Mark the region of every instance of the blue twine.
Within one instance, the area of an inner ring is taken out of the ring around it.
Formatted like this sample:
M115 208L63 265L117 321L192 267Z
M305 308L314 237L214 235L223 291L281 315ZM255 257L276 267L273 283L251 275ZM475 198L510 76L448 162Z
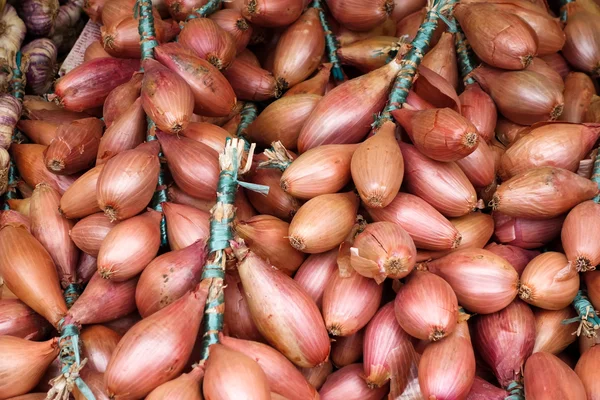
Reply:
M223 329L223 325L224 317L223 313L224 297L223 291L221 287L215 299L211 300L206 303L203 321L203 332L204 332L201 349L201 359L206 360L209 355L209 350L210 346L219 342L218 335Z
M73 365L79 366L81 364L79 343L79 328L74 324L61 325L64 323L64 319L59 322L61 334L59 341L60 352L59 353L59 358L62 366L61 370L62 374L68 373ZM94 395L85 382L79 377L74 381L83 396L88 400L96 400Z
M70 283L64 291L63 295L68 308L71 308L74 303L78 298L80 294L80 289L81 289L79 285L75 283Z
M424 21L419 28L415 37L411 43L411 48L404 56L402 60L402 67L396 78L389 96L388 102L382 114L377 117L373 125L377 128L381 126L385 121L391 120L391 111L401 108L407 97L417 72L418 67L430 46L430 42L434 32L437 27L438 21L442 14L443 9L453 4L458 0L440 0L428 11Z
M578 314L578 316L573 318L567 319L562 321L562 324L567 325L572 323L579 322L580 325L577 331L578 337L582 331L588 337L595 337L595 331L600 328L600 320L593 306L585 295L583 290L579 290L573 301L573 306Z
M456 22L455 40L456 52L461 75L465 84L466 85L470 84L475 83L475 80L471 77L469 75L475 67L475 63L473 59L473 55L472 50L460 26Z
M137 0L136 4L134 7L134 16L139 18L138 30L140 37L140 43L142 55L142 60L154 58L154 47L158 46L159 44L157 40L154 25L154 17L152 11L152 0Z
M591 178L592 181L596 183L599 188L600 188L600 151L599 151L594 161L593 174ZM596 195L593 199L595 203L600 203L600 194Z
M523 386L520 382L516 381L511 381L513 382L510 382L506 389L510 394L509 396L505 397L505 399L503 400L525 400L524 392L523 390Z
M221 6L222 0L211 0L206 4L198 9L194 9L190 15L185 19L188 21L192 19L200 18L204 18L212 14L218 10Z
M322 4L320 0L313 0L311 7L317 9L319 13L319 18L324 32L329 61L332 65L331 71L333 78L337 81L344 81L344 75L337 53L339 47L339 43L330 28Z
M24 96L25 85L23 81L24 79L21 68L22 64L22 55L21 51L17 51L15 58L15 68L14 68L11 82L12 90L12 95L21 102ZM15 188L16 184L20 178L20 175L16 166L11 156L9 160L8 175L8 186L7 191L4 195L4 201L2 207L3 210L9 210L8 200L17 198L17 193ZM20 133L16 127L13 133L12 142L17 142L20 135Z
M574 0L560 0L560 6L561 4L560 13L560 18L562 22L567 22L568 16L566 8L566 5L569 3L574 2Z
M225 277L225 272L221 266L217 264L211 263L206 265L205 264L201 278L201 280L212 278L224 279Z
M250 144L246 137L246 133L247 129L251 123L255 120L258 114L257 108L255 104L251 102L246 102L241 112L241 119L236 131L236 136L244 141L244 147L247 152L250 148Z

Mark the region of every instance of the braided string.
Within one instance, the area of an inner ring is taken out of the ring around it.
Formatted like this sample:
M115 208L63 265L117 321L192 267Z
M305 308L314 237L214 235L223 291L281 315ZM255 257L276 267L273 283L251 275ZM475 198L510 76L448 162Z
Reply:
M344 81L344 76L337 53L339 46L337 39L331 30L328 23L324 9L320 0L313 0L311 7L317 9L319 13L319 18L324 32L329 61L332 65L332 76L337 81Z
M519 382L515 380L509 383L506 389L509 393L509 396L505 397L505 399L503 400L525 400L524 391L523 385Z
M189 20L197 18L204 18L214 13L219 10L223 0L210 0L208 3L201 7L193 10L192 13L188 16L186 20Z
M573 306L577 312L578 316L570 319L563 320L562 324L566 325L578 322L579 324L578 329L572 334L579 336L583 333L588 338L596 337L597 335L596 331L600 328L600 318L597 312L585 294L583 290L579 290L573 301Z
M464 33L456 21L455 41L456 51L459 66L462 78L465 85L471 84L475 83L475 80L469 76L475 67L475 62L473 57L473 53L470 45L468 42Z
M68 400L73 389L76 386L84 397L88 400L96 400L94 395L87 385L79 375L80 370L85 366L87 359L80 360L79 335L79 328L73 324L65 324L64 318L59 323L59 329L61 333L59 340L59 359L61 363L61 374L50 381L52 386L47 395L46 400Z
M411 43L411 48L404 56L401 62L401 68L396 78L389 96L388 102L382 114L377 117L373 127L378 128L385 122L391 120L391 111L401 108L407 97L410 89L416 76L418 67L429 48L431 39L440 19L447 21L443 14L452 10L452 8L457 0L430 0L427 13L425 19L419 28L415 37ZM448 24L453 25L449 20Z
M247 139L246 136L247 129L251 123L255 120L258 114L258 110L255 104L251 102L246 102L241 112L241 119L236 131L236 137L244 141L246 151L248 151L250 147L250 144Z
M220 171L217 189L217 202L211 211L210 234L208 241L209 259L204 268L201 280L207 279L211 280L204 313L203 324L203 336L201 348L201 357L203 361L209 357L209 347L213 344L218 343L218 336L223 328L224 296L223 288L225 275L226 251L230 246L230 242L233 238L231 226L235 217L235 197L238 185L267 195L269 188L265 186L252 184L238 180L238 175L247 172L250 168L255 147L255 143L250 146L245 167L241 169L245 146L245 140L235 138L227 141L223 152L219 157Z
M11 82L12 94L21 104L24 96L25 84L26 77L23 71L25 66L23 64L23 57L21 51L17 51L15 59L15 67L13 70ZM9 210L8 200L17 198L16 185L20 178L20 175L16 166L11 156L9 161L8 172L8 185L6 193L4 195L4 200L2 208L5 210ZM12 140L13 143L18 142L20 134L17 128L14 129Z
M142 60L150 59L154 59L154 48L159 45L155 35L154 20L152 9L152 0L137 0L134 10L134 15L139 18L139 23L138 30L140 37L140 44L142 55ZM165 173L162 164L158 176L157 188L154 194L151 202L151 206L154 210L162 213L162 203L167 201L167 188L165 182ZM167 228L165 219L163 215L160 225L161 249L168 249ZM155 133L156 128L154 122L147 117L148 129L146 140L149 141L157 140ZM162 150L159 154L159 159L163 159Z

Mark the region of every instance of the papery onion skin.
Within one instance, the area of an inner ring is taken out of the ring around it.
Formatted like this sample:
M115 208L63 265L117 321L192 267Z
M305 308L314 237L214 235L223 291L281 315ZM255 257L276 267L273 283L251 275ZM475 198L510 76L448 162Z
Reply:
M31 232L36 239L41 243L51 256L59 275L60 282L63 288L76 281L76 267L79 256L79 251L68 234L74 225L74 221L67 220L59 212L60 194L48 185L42 183L37 185L31 198L30 212L31 224Z
M323 295L322 313L327 329L332 336L347 336L353 334L365 326L375 314L381 302L383 287L377 284L374 280L364 277L351 270L349 277L342 277L339 273L335 273L330 279Z
M178 38L178 42L187 48L191 49L196 55L206 60L220 70L224 70L231 66L236 54L236 46L232 36L211 19L205 18L196 18L187 21Z
M499 173L500 177L505 180L533 168L546 166L566 169L573 172L577 170L579 163L591 150L597 140L600 133L600 125L580 125L556 123L534 127L529 133L512 144L506 151L502 157Z
M262 335L276 348L296 365L302 367L313 367L327 360L330 350L329 338L319 310L314 302L302 288L288 276L272 267L254 253L248 252L238 266L239 273L253 319ZM279 299L275 302L270 301L275 298Z
M477 196L475 190L466 176L455 163L444 163L432 160L424 156L413 146L403 143L399 143L405 160L405 170L404 181L407 191L425 200L446 217L458 217L470 213L477 205Z
M535 249L549 242L560 234L565 216L561 215L557 217L543 220L511 217L498 212L492 212L495 223L495 235L497 240L501 243L515 246L526 249Z
M565 28L566 40L562 53L567 60L578 69L588 73L594 76L600 75L600 54L598 50L600 43L600 22L597 15L583 11L568 16L568 22Z
M526 362L524 373L524 377L525 397L529 400L544 400L553 397L568 400L586 400L587 396L584 386L576 373L557 357L548 353L540 352L532 355Z
M351 179L351 161L359 145L353 144L330 144L316 147L307 151L294 160L283 173L281 179L281 185L282 189L296 198L305 199L310 199L320 195L339 192Z
M366 31L371 29L382 23L392 12L394 8L394 0L371 0L362 2L349 0L327 0L327 4L336 20L349 29L357 31Z
M330 359L337 368L341 368L347 365L357 362L363 355L363 347L365 332L365 330L359 330L359 331L349 336L335 338L337 339L332 344Z
M384 398L389 389L388 385L372 389L368 387L363 377L363 369L360 363L348 365L328 376L327 379L319 391L320 400L342 400L352 398L359 398L362 400L380 400Z
M71 238L79 249L88 254L94 257L98 256L99 250L103 240L110 231L119 222L111 222L109 218L103 213L95 213L84 218L77 222L70 231Z
M541 252L537 251L527 250L516 246L500 244L493 242L484 247L485 249L507 260L515 269L520 276L528 263Z
M468 40L474 51L481 60L495 67L512 70L519 70L527 67L537 52L538 44L537 36L533 30L526 22L515 15L504 11L493 5L478 3L474 4L460 5L455 8L455 16L463 29Z
M16 227L8 225L0 228L0 274L9 290L18 298L55 326L66 313L67 309L59 283L57 271L51 257L41 244L22 226Z
M230 34L235 41L236 51L238 54L246 48L252 36L253 28L241 14L241 9L229 9L225 8L220 10L209 16L213 20L224 30Z
M162 204L168 230L167 232L169 244L172 250L177 250L185 248L198 241L207 242L209 237L209 225L210 213L195 209L189 206L167 202Z
M375 222L366 226L355 238L351 249L350 262L355 271L368 278L374 278L377 283L381 283L387 277L394 279L400 279L410 274L414 267L416 259L416 249L413 241L407 232L400 226L391 222Z
M290 96L298 94L315 94L321 96L325 94L329 82L330 72L332 67L332 63L323 63L320 67L316 74L311 78L297 84L285 92L282 97Z
M480 355L492 369L502 387L507 387L511 381L519 380L524 363L533 351L535 339L535 320L534 315L529 306L520 300L517 299L504 309L494 313L475 317L473 328L473 339L475 347Z
M258 363L266 375L270 390L290 400L307 400L319 398L315 388L310 385L294 365L289 361L279 352L266 344L250 341L238 339L220 335L220 343L226 347L246 355Z
M403 108L392 111L393 118L400 123L407 132L415 147L423 154L437 161L447 162L460 160L476 150L479 138L476 127L458 113L450 108L438 108L418 111Z
M128 107L126 111L117 118L105 132L100 141L97 153L96 162L96 166L101 165L122 151L132 149L144 142L146 131L146 115L142 106L141 98L138 98Z
M158 129L165 132L173 134L179 133L187 127L194 109L194 96L192 91L186 81L177 74L153 59L148 59L144 61L144 77L142 82L141 97L143 107L146 113L155 123Z
M46 146L48 146L56 136L56 133L59 125L51 122L47 122L43 120L22 120L17 123L17 128L21 130L32 142Z
M530 125L541 121L556 120L562 113L564 102L564 98L562 94L562 88L554 84L544 75L531 71L504 71L483 66L479 66L472 73L474 77L495 102L499 112L514 123L525 125Z
M265 373L256 361L244 354L226 347L220 344L213 344L210 349L210 356L206 364L206 369L203 387L203 392L206 399L222 400L233 399L250 398L258 400L271 400L269 384Z
M217 156L213 150L208 146L185 137L179 137L158 131L157 137L168 160L170 169L174 180L180 188L190 195L198 198L211 200L215 198L219 171L218 161Z
M300 207L289 226L289 239L292 246L301 251L312 254L328 251L342 243L353 227L359 202L357 196L352 192L345 193L327 194L315 197Z
M427 269L446 280L454 290L460 304L471 311L483 314L488 314L501 310L514 300L518 291L518 275L515 269L504 259L486 250L467 248L449 254L439 259L427 263Z
M74 69L56 82L55 88L55 92L64 108L71 111L81 111L102 106L104 101L112 90L118 86L130 80L131 76L139 69L140 65L139 60L111 58L99 58L84 63Z
M92 168L78 178L65 192L60 199L59 211L65 218L72 219L83 218L101 211L98 205L96 192L97 180L103 168L103 164Z
M402 183L404 172L404 162L401 151L395 138L395 124L388 121L382 125L377 133L360 144L352 156L351 168L352 178L363 201L367 207L380 208L388 206L394 199L399 190Z
M427 345L419 362L418 377L421 391L425 398L432 399L457 399L466 398L475 378L475 358L466 321L460 322L455 331L449 336L443 340Z
M68 319L78 324L82 325L102 323L110 322L128 315L136 310L135 299L135 290L138 280L135 278L122 282L114 282L110 280L103 279L99 274L94 274L83 292L73 305L69 311Z
M548 310L538 309L534 310L536 326L536 334L533 352L545 352L557 355L561 352L577 339L577 335L573 335L574 325L562 324L563 321L578 316L572 306L568 306L560 310Z
M149 142L145 149L138 148L121 152L107 162L98 179L97 186L98 205L105 213L111 221L128 219L142 211L150 201L156 188L160 166L158 155L160 146L157 141Z
M367 73L383 66L389 61L387 51L389 48L397 48L398 38L393 36L374 36L341 47L337 50L337 55L340 62L344 65L349 65L357 68L362 72ZM407 46L402 46L399 50L404 54L407 50Z
M107 128L136 101L136 99L140 96L143 77L143 74L134 74L129 81L122 84L113 89L105 100L103 107L103 116L105 124Z
M409 234L418 248L433 250L444 250L455 248L460 244L462 237L456 228L441 214L421 198L407 193L399 192L387 208L377 209L369 209L368 213L374 221L387 221L396 223L405 229Z
M584 271L595 269L596 265L600 264L600 247L594 238L597 237L596 228L596 223L600 218L600 205L591 200L576 205L567 215L563 224L561 235L561 242L569 263L573 264L578 271Z
M283 272L291 276L300 266L304 260L305 254L291 247L289 240L286 238L289 228L289 224L275 217L268 215L257 215L247 220L236 223L234 228L238 236L242 238L250 249L255 253Z
M242 286L239 274L234 270L228 270L225 279L226 285L224 289L225 306L224 317L224 332L229 336L241 339L262 342L266 342L256 326L252 318L249 307L246 294Z
M105 375L105 381L108 393L112 399L125 400L140 398L144 397L156 387L176 377L182 370L193 348L194 342L199 330L208 291L209 282L207 282L185 296L149 317L142 320L127 332L117 346L109 363ZM134 360L146 360L141 363L135 363Z
M321 58L325 48L325 36L319 20L319 11L315 8L309 8L298 20L291 25L283 32L278 41L274 56L274 62L272 71L280 86L286 89L295 85L303 81L313 73L321 62Z
M140 276L136 291L136 304L140 314L144 318L167 306L181 297L187 292L195 287L200 281L202 271L207 254L204 241L198 241L183 249L165 253L157 257L149 263Z
M497 111L495 103L488 94L483 91L479 85L475 84L467 85L465 89L459 96L461 107L461 115L468 119L476 128L481 138L487 142L491 141L495 135L494 130L497 120Z
M218 153L222 152L224 143L230 138L234 137L224 128L205 122L191 122L182 134L186 137L204 144L210 147Z
M333 368L332 362L329 360L319 366L312 368L299 368L300 372L304 375L307 380L315 389L319 390L322 386L327 378L332 372Z
M532 260L527 266L521 276L519 292L520 298L532 305L548 310L559 310L569 305L575 297L579 288L580 278L574 265L568 263L564 254L556 252L547 252L541 254Z
M277 27L289 25L299 18L304 8L303 1L287 0L244 0L243 4L242 13L249 21L256 25L263 27Z
M314 147L326 144L356 143L366 135L370 129L373 121L373 114L381 110L387 99L388 90L393 79L401 68L398 60L394 60L388 64L367 74L345 82L327 93L317 105L305 123L300 133L298 141L298 148L300 152L304 152Z
M409 278L407 283L401 287L396 296L395 302L395 311L396 319L404 331L412 336L422 340L437 341L449 335L454 331L458 317L458 301L450 285L441 278L431 273L423 271L416 271Z
M298 94L291 96L286 96L273 102L263 110L252 124L248 127L247 132L248 138L253 141L264 146L270 146L273 141L280 141L288 149L295 149L297 145L298 136L305 121L321 99L322 95L312 94Z
M598 192L598 187L595 183L572 172L561 168L547 167L539 167L518 174L498 187L491 202L492 208L504 214L515 217L542 219L554 218L567 211L578 204L595 196Z
M11 146L11 153L13 160L23 179L29 186L34 187L38 184L44 182L51 186L62 194L66 191L75 180L75 177L71 176L57 175L51 172L45 167L43 154L47 147L42 145L34 144L23 144L13 143Z
M302 264L296 272L293 279L308 293L315 302L319 308L321 308L323 295L329 279L331 275L338 272L337 259L338 253L338 249L333 249L327 252L316 254L311 254Z
M600 271L589 271L583 274L583 278L585 282L587 289L587 293L589 298L591 302L595 307L600 304Z
M113 352L121 338L121 335L110 329L101 325L93 325L82 329L80 336L83 345L82 348L82 356L88 359L87 366L99 372L104 373L107 365L111 357Z
M589 108L592 97L595 93L595 88L592 79L586 74L579 72L570 72L565 79L565 88L564 92L565 106L559 120L573 123L594 122L586 119L586 114Z
M474 151L462 159L456 161L457 164L465 174L474 187L478 188L487 187L495 182L496 176L495 171L494 154L489 145L485 141L480 141Z
M50 89L53 80L56 67L56 62L57 50L56 46L52 40L45 38L40 38L32 41L22 48L22 53L28 57L29 66L26 75L27 86L34 94L44 94Z
M600 389L598 375L598 371L600 371L600 365L598 365L598 360L600 360L600 347L596 346L583 354L582 354L575 368L575 372L581 380L586 392L588 400L597 400L600 395Z
M476 375L473 384L465 400L504 400L508 396L508 392L495 386Z
M264 101L280 95L275 78L268 70L264 69L244 56L249 54L255 58L253 54L247 48L234 59L231 65L228 69L222 72L231 85L238 99L250 101Z
M124 221L111 230L103 241L98 254L98 270L103 278L118 281L128 280L141 272L155 257L160 247L160 225L162 214L151 209L148 212Z
M158 60L176 73L187 82L191 89L195 100L194 112L200 114L207 116L228 116L235 106L236 98L232 88L223 75L210 63L192 54L192 52L180 45L173 43L163 45L159 46L155 49L155 53Z
M180 399L191 400L203 400L200 385L204 375L204 367L197 366L192 369L191 372L183 374L176 378L159 386L150 393L146 398L148 400L176 400Z
M390 359L396 355L392 351L402 344L411 341L410 337L400 326L394 313L395 302L389 302L378 311L368 324L365 331L365 337L363 343L363 365L365 380L367 384L370 388L379 388L384 386L390 378L392 372L393 360Z
M0 336L5 335L14 336L29 340L41 340L45 338L52 328L46 320L18 299L8 299L2 298L0 301Z
M57 356L59 351L57 339L52 339L45 342L36 342L15 337L9 336L2 336L0 339L0 350L3 355L2 363L0 365L0 372L2 379L0 386L1 395L3 399L7 399L27 393L36 386L48 367Z

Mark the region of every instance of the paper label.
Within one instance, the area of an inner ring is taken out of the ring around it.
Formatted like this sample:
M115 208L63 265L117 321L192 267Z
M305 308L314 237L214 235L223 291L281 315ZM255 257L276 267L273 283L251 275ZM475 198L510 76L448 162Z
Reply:
M62 76L76 67L83 63L85 52L89 45L101 38L100 24L96 23L91 20L89 20L62 65L59 72L59 76Z

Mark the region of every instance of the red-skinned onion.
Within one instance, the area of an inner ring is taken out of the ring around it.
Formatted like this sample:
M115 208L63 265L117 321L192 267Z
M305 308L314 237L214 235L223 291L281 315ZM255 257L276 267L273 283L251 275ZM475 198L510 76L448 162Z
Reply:
M539 352L532 355L527 361L525 367L524 377L525 397L529 400L545 400L549 398L553 398L568 400L587 400L585 388L582 382L574 371L569 368L566 364L557 357L548 353Z

